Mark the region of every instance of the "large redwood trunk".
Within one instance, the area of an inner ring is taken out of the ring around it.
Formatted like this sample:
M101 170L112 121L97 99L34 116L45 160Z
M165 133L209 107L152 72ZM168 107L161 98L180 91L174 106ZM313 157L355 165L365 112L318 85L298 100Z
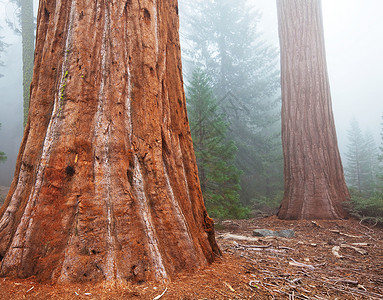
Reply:
M285 193L278 216L283 219L331 219L342 218L347 215L341 204L350 197L345 183L341 161L338 148L332 109L325 54L324 39L320 0L277 0L280 43L281 50L282 114L282 137L284 156Z
M182 77L178 31L178 9L176 0L110 0L106 1L82 0L40 1L34 73L31 89L30 113L19 154L14 178L6 201L0 212L0 248L2 276L26 277L34 275L40 280L56 282L100 280L123 281L168 280L180 272L190 272L213 261L220 252L215 241L212 220L208 217L203 203L187 117Z

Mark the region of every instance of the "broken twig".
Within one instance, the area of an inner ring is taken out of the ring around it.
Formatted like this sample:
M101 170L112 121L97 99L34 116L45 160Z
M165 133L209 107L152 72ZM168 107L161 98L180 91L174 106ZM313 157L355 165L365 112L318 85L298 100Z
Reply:
M343 258L344 257L339 254L340 248L339 246L334 246L332 249L332 253L335 257L339 259Z
M316 268L312 265L310 265L298 262L291 258L292 261L288 263L290 264L288 265L299 267L307 268L311 270L313 270Z
M166 292L167 292L168 288L166 287L162 294L159 295L152 299L154 300L158 300L163 297Z

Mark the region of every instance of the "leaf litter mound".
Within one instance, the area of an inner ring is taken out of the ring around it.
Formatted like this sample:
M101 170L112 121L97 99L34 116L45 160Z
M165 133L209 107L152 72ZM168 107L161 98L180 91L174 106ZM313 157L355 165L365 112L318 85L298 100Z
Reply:
M101 284L91 284L52 285L37 283L33 278L23 279L0 278L0 299L156 299L320 299L383 299L383 228L375 226L360 224L358 220L314 221L290 221L280 220L274 217L246 220L229 220L218 223L216 230L217 239L224 256L218 259L214 264L191 275L181 275L169 284L146 283L139 285L129 285L117 288ZM273 236L261 237L252 236L255 229L263 229L278 231L290 229L294 231L294 236L286 238Z

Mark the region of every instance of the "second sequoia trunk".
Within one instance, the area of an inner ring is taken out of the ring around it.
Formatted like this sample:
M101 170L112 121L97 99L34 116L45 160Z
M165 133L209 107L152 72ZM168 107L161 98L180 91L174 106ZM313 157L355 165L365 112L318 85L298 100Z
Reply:
M18 158L14 179L4 206L0 212L0 241L1 275L21 277L36 276L38 280L55 282L100 280L125 281L165 280L180 272L190 272L213 261L220 252L215 241L212 220L208 217L203 203L187 117L182 77L178 31L178 9L176 0L128 0L92 1L56 0L52 1L40 1L34 73L32 83L29 117Z
M350 197L345 183L341 161L338 148L332 109L325 54L324 39L320 0L277 0L280 43L281 49L282 112L282 137L284 157L285 195L278 216L283 219L335 219L347 216L342 203Z

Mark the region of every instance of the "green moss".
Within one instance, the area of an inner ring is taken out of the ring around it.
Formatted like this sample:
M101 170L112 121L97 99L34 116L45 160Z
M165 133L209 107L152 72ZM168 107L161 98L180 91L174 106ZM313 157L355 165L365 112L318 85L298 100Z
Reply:
M62 85L60 92L59 107L59 116L61 116L62 108L62 107L64 103L64 96L65 90L67 83L69 72L67 71L65 71L62 81L63 82Z

